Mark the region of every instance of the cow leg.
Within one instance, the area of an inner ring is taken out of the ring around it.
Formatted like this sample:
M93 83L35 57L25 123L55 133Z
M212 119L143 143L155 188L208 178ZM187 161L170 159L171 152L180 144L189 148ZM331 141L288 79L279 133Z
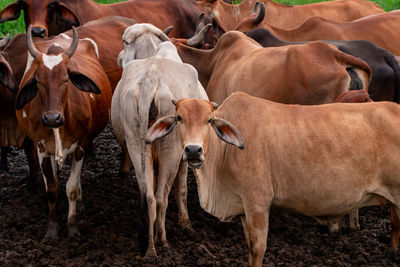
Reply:
M2 147L1 150L0 168L1 171L9 172L9 170L7 162L7 156L10 149L9 147Z
M82 147L78 146L75 151L73 157L70 176L67 182L66 187L66 192L68 199L69 203L68 220L68 233L69 237L79 236L80 234L77 223L77 218L76 203L79 198L82 198L82 192L80 184L81 171L83 163L84 157L84 152Z
M33 141L26 137L25 138L23 142L23 148L27 158L29 169L28 188L30 192L35 192L38 187L39 183L40 184L38 172L38 156L35 152L35 147Z
M146 174L141 174L141 155L135 151L135 148L131 145L127 144L127 148L130 157L134 166L136 178L140 189L141 199L139 230L139 245L146 258L156 256L156 252L154 242L154 225L156 217L156 203L154 195L154 179L153 162L151 156L151 150L150 146L146 146ZM146 237L146 231L149 234Z
M359 219L358 213L358 209L357 209L353 211L349 214L349 225L350 229L355 230L360 230Z
M58 239L58 226L56 222L56 203L58 196L58 187L57 166L55 161L54 156L50 156L45 150L43 145L39 143L38 148L38 155L40 167L42 171L43 175L44 183L45 183L48 202L49 210L49 223L47 231L44 238L47 239Z
M172 168L168 161L166 162L161 162L158 175L156 179L157 183L157 189L155 197L156 201L157 214L156 219L156 243L161 243L165 247L169 246L166 236L165 223L166 210L168 205L168 196L173 182L175 177L176 173L171 172ZM176 168L173 169L176 170Z
M250 242L248 229L246 223L246 218L245 216L241 216L241 220L244 232L245 237L245 241L248 249L248 265L251 266L252 264L252 255L250 251Z
M123 145L120 147L122 148L121 159L121 164L119 172L119 177L122 178L128 178L130 173L131 160L128 152L125 146Z
M181 161L177 175L173 185L173 190L176 200L178 208L178 222L182 229L185 229L191 232L193 229L191 225L188 213L187 204L187 172L188 166L187 162Z
M250 246L249 254L251 254L251 257L249 257L249 266L262 266L262 263L266 249L268 232L269 220L269 211L265 212L265 210L259 209L253 209L250 211L245 211L246 215L245 224L247 229L249 240L249 248Z

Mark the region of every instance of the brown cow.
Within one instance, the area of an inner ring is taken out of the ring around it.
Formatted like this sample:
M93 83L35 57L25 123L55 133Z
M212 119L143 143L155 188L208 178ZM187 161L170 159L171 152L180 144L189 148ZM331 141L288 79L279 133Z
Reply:
M20 15L21 10L24 10L26 26L33 24L32 35L42 37L55 35L65 31L75 25L84 24L89 21L98 19L103 17L119 15L134 19L138 22L144 22L151 23L157 27L162 29L172 25L176 28L171 37L183 37L187 38L193 36L196 26L195 24L201 12L192 0L187 1L175 0L133 0L111 4L99 4L92 0L19 0L9 5L0 12L0 23L5 21L17 19ZM211 20L207 18L208 23Z
M3 97L0 101L0 137L1 157L0 165L1 169L7 171L7 154L9 145L20 147L23 146L27 155L30 168L30 173L29 186L32 191L39 182L37 173L38 171L36 151L33 151L34 145L28 138L24 139L25 136L19 127L15 114L15 108L14 106L17 88L25 71L28 51L27 51L25 34L21 34L12 39L9 45L0 54L0 66L5 66L0 68L0 90ZM121 77L122 70L117 63L119 53L124 47L121 38L125 28L135 23L135 21L124 17L114 16L92 21L78 28L77 31L81 38L89 38L95 41L100 56L99 60L105 71L114 90ZM71 30L62 35L66 38L73 35ZM2 82L1 78L7 78L7 80ZM14 76L15 82L10 83Z
M25 135L18 125L17 119L15 113L15 103L16 91L24 73L25 67L27 60L27 51L25 34L19 34L12 39L4 49L0 53L0 95L2 96L0 99L0 140L1 154L0 169L8 172L7 159L7 154L9 150L9 146L23 147L27 156L29 167L29 173L28 186L30 190L34 190L39 181L38 180L38 167L35 161L37 162L37 156L33 149L33 143Z
M400 55L400 38L397 37L400 35L400 9L386 13L373 15L351 22L343 23L331 21L320 17L311 17L295 29L287 30L276 27L265 22L265 18L261 23L256 20L257 15L255 14L241 21L235 29L240 31L245 32L257 27L263 27L268 29L277 37L283 40L290 41L332 40L364 40L369 41L378 46L387 50L396 55ZM262 4L259 15L263 13L263 8Z
M97 49L93 40L79 40L77 32L73 28L74 34L72 41L63 35L58 36L48 41L38 42L35 47L29 30L27 34L27 43L29 54L28 64L16 98L17 119L21 128L37 147L39 161L46 187L49 209L49 225L45 238L54 239L58 237L56 218L56 202L58 195L58 185L57 170L61 169L68 155L72 155L71 173L66 186L66 191L69 202L68 222L69 236L79 235L76 218L76 200L82 200L82 190L80 184L80 177L84 154L87 150L89 144L107 125L110 114L112 92L110 84L104 71L99 62Z
M367 89L371 72L369 66L362 60L338 51L335 47L321 42L313 42L308 44L269 48L262 48L258 43L239 32L231 31L223 35L219 40L215 48L206 51L189 47L180 43L176 44L180 56L184 62L191 64L196 68L199 74L199 79L211 100L220 103L234 91L243 91L255 96L264 98L282 103L313 104L332 103L340 93L353 89ZM351 79L350 74L355 79Z
M344 0L328 1L309 4L304 5L288 6L277 3L271 0L257 0L266 4L266 11L267 15L265 19L269 24L282 28L287 29L295 28L312 16L318 16L335 21L346 22L355 20L362 17L368 16L373 14L384 13L384 11L376 2L361 0ZM234 30L236 25L243 19L252 13L256 0L248 0L243 0L239 5L232 5L220 0L197 0L198 6L213 18L224 31Z
M222 221L230 221L237 216L241 216L246 242L249 249L249 266L261 266L267 245L268 225L271 208L278 208L314 217L318 222L331 223L357 208L391 202L393 215L399 227L400 203L400 133L397 129L400 122L400 108L398 104L387 102L378 102L349 104L339 103L313 106L285 105L254 97L239 92L229 96L216 111L211 102L197 99L180 100L176 105L176 114L158 119L147 132L146 142L149 143L168 134L177 128L184 152L182 159L187 160L195 175L197 184L200 204L203 209ZM398 228L394 227L392 234L392 244L397 252Z

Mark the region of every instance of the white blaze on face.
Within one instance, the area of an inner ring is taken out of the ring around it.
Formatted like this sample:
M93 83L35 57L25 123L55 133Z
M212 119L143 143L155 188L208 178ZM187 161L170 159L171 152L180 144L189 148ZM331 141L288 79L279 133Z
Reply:
M91 99L94 100L94 97L92 93L89 94Z
M23 112L23 118L26 118L27 116L26 112L24 110Z
M45 54L41 54L43 55L42 60L43 58L43 62L46 67L51 70L56 66L62 62L62 54L60 54L56 56L50 56Z
M59 128L53 128L53 132L55 137L55 161L56 161L58 165L60 170L61 170L64 162L63 151L62 143L59 131Z

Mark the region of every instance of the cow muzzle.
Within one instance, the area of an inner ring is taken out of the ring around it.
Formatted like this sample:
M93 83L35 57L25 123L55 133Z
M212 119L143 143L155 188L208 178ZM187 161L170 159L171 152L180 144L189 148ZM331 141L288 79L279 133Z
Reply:
M35 27L31 29L32 36L33 36L42 38L46 36L46 29L39 27Z
M201 168L203 164L204 160L204 152L202 147L198 145L186 145L184 149L184 152L182 158L183 161L188 161L189 166L192 168Z
M56 128L60 127L64 124L64 120L63 116L59 113L45 113L42 117L43 126L45 127Z

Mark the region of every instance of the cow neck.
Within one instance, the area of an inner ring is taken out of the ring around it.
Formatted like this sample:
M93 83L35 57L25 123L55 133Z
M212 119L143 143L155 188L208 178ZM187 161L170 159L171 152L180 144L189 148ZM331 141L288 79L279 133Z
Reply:
M23 75L25 71L27 60L27 53L26 38L25 34L19 34L13 38L7 46L2 53L9 64L14 74L14 78L15 78L18 85L22 79Z
M204 88L206 88L214 68L216 60L215 59L215 48L211 50L206 50L196 49L179 43L175 46L177 46L178 53L183 62L194 66L198 73L199 80Z
M203 167L199 169L194 169L194 173L196 178L199 200L201 206L205 211L223 221L228 222L241 213L241 205L237 195L230 191L231 190L229 178L224 171L225 158L227 155L226 150L229 145L218 138L212 127L209 127L209 131L208 135L209 137L207 149L207 155Z

